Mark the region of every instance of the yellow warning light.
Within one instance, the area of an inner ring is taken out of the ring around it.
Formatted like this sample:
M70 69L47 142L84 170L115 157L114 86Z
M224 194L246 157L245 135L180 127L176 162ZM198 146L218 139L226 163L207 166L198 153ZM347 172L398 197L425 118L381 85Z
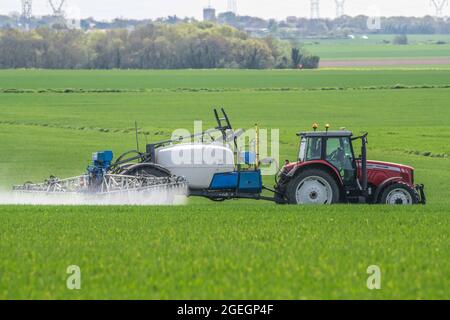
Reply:
M312 126L312 127L314 130L315 132L317 130L318 126L317 122L316 124L315 122Z

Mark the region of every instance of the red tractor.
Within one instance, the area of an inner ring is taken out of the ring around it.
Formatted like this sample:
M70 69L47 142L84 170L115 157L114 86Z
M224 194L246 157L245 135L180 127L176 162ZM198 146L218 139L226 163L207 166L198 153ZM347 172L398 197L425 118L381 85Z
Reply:
M154 143L146 145L146 152L134 151L127 152L114 161L112 151L95 152L93 156L93 162L84 176L61 180L53 177L42 184L27 184L13 188L19 192L67 193L72 192L85 194L87 192L103 194L134 191L167 190L178 188L187 191L187 195L205 197L214 201L221 201L233 199L249 199L273 201L279 204L315 204L319 205L339 203L366 203L404 205L422 204L426 202L423 185L414 185L414 168L404 165L367 160L367 134L357 137L348 131L330 131L316 132L317 125L313 126L314 132L300 133L300 147L297 162L286 164L277 176L277 183L274 190L268 188L263 185L260 165L259 152L240 152L237 140L239 130L235 133L224 109L222 109L223 118L214 110L215 117L218 125L215 129L189 136ZM355 158L354 141L361 142L361 155ZM202 143L177 143L187 138L200 138ZM214 131L221 132L222 138L215 140L210 134ZM179 158L180 154L189 156L181 162ZM270 196L263 195L264 191L269 191L274 194ZM193 155L202 155L197 163ZM224 155L218 160L212 155ZM211 138L211 142L204 142L207 136ZM259 151L259 142L255 143Z
M423 185L415 185L414 178L414 168L405 165L367 160L367 134L355 138L350 131L329 131L323 132L310 132L297 134L300 138L300 148L297 162L287 163L278 176L278 181L276 187L276 199L278 203L301 204L365 203L404 205L425 204L426 200ZM356 139L361 141L361 153L360 157L355 157L353 143ZM313 125L315 131L318 125Z

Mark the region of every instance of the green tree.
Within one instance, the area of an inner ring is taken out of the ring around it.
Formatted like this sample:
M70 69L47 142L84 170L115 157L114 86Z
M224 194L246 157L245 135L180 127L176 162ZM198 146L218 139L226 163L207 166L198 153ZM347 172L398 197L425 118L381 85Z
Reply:
M289 63L289 55L290 47L288 42L281 41L273 37L255 38L233 27L211 23L185 22L177 19L177 23L150 23L136 27L134 30L121 29L101 30L87 32L65 28L40 28L26 32L11 30L0 31L0 68L9 68L100 69L124 68L143 69L217 68L249 68L253 69L274 68L286 68ZM115 21L120 25L123 23Z
M292 48L291 53L291 59L293 68L295 69L300 68L303 56L299 48Z
M407 35L399 35L395 37L393 41L393 44L398 45L407 45L408 43L408 39Z

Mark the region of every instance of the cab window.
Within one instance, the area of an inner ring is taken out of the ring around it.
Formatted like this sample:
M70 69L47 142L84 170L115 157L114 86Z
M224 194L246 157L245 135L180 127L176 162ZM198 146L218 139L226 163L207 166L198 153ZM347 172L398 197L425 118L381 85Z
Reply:
M306 155L306 161L317 160L323 159L322 158L322 138L318 137L313 137L308 139L308 143Z
M334 166L340 173L343 179L350 181L353 179L355 172L353 150L352 152L351 142L349 137L343 137L339 138L328 138L326 146L326 160Z

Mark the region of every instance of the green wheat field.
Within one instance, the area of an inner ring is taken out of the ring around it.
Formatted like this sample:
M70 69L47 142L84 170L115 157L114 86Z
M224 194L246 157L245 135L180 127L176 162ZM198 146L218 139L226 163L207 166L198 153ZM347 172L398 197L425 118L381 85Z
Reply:
M328 123L335 129L345 127L355 133L369 132L369 158L413 165L416 169L416 181L425 184L429 203L425 206L409 207L368 206L296 207L253 201L235 201L216 203L201 199L190 199L186 206L160 207L0 206L0 299L448 299L450 295L450 252L449 241L450 219L450 68L353 69L305 71L193 70L167 71L72 71L0 70L0 188L7 190L26 181L42 181L51 174L61 177L83 174L93 151L111 149L117 154L135 148L134 121L147 134L149 142L169 138L173 129L180 128L193 129L193 120L203 120L205 129L215 126L211 108L226 107L235 128L252 128L256 122L263 128L280 130L280 160L295 160L298 146L296 132L308 130L313 122ZM77 264L81 269L82 289L71 291L66 288L66 267ZM366 269L371 265L379 265L382 273L382 290L368 290ZM273 177L265 177L265 184L273 186Z

